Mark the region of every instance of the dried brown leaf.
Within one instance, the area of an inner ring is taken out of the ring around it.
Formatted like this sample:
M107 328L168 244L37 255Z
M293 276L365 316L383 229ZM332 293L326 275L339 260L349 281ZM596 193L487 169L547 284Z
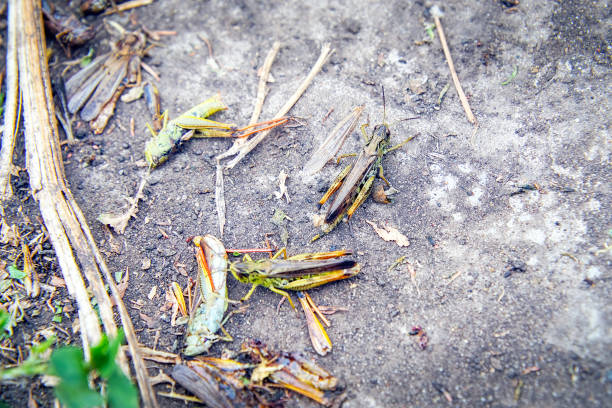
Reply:
M123 234L130 220L136 214L129 211L122 214L103 213L98 216L98 221L113 228L118 234Z
M98 221L113 228L118 234L123 234L131 218L136 216L138 209L138 203L140 199L144 198L143 191L148 181L149 171L143 176L137 192L133 198L129 198L128 200L131 204L129 209L125 213L121 214L104 213L99 215Z
M403 247L409 247L410 243L407 237L400 232L396 228L385 225L384 228L380 228L373 222L366 220L366 222L372 226L375 231L383 240L388 241L392 241L396 242L398 246Z

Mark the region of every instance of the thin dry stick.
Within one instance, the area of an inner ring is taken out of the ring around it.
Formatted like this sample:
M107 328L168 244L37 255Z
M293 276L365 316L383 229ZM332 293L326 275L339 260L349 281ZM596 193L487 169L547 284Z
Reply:
M266 84L268 80L271 67L277 53L280 48L280 42L275 42L272 49L271 49L266 58L262 67L258 89L256 104L249 124L253 124L256 123L259 117L266 94ZM238 153L241 147L246 144L247 140L240 138L235 140L232 146L225 152L216 156L217 163L224 158L232 156ZM278 49L275 49L278 43Z
M306 90L314 78L334 51L329 43L327 43L322 47L320 55L318 59L307 76L292 96L272 119L278 119L286 115ZM231 169L237 164L251 151L270 133L270 130L259 133L251 139L242 147L236 157L226 164L226 168Z
M220 235L222 236L223 234L226 217L226 210L224 194L224 187L223 172L224 166L217 161L216 171L215 194L215 200L218 219Z
M137 348L138 344L132 326L113 279L101 256L81 211L65 183L65 179L48 69L46 62L46 52L42 29L40 4L35 0L20 0L17 19L19 36L17 42L20 85L23 96L27 164L33 197L40 202L40 209L70 294L76 298L85 353L89 353L89 347L100 340L101 332L97 316L91 304L81 272L85 275L99 306L100 315L107 333L111 336L116 335L117 331L109 298L100 275L100 268L109 284L119 311L130 346ZM144 363L137 352L132 355L143 400L144 407L157 407L155 396L149 383ZM129 367L124 352L118 354L120 364L125 373L129 375Z
M219 70L222 68L221 67L218 63L214 57L211 41L203 35L202 34L198 34L198 36L207 46L209 53L209 62L215 70Z
M238 152L240 146L246 143L245 139L239 138L234 143L230 149L217 157L215 192L215 200L218 218L220 235L222 236L224 231L226 209L225 206L223 172L224 166L219 162L223 158L233 155ZM267 56L261 69L260 78L256 102L249 124L253 124L257 122L262 109L266 94L266 84L268 80L272 64L280 48L281 43L277 41L273 45ZM211 55L212 57L212 50L210 50Z
M6 101L4 115L4 129L2 139L2 148L0 154L0 200L4 200L10 198L13 194L10 178L14 171L14 167L12 161L16 132L16 120L18 101L18 80L17 57L17 26L16 22L17 12L16 7L19 0L10 0L8 11L8 35L6 57Z
M153 3L153 0L134 0L123 3L119 5L115 5L108 10L102 15L108 15L125 11L135 8L151 4Z
M268 81L271 68L273 62L281 46L281 42L275 41L272 48L268 53L261 69L260 79L258 87L256 102L249 124L250 125L257 123L262 110L263 105L266 95L266 85Z
M277 113L272 119L278 119L284 116L293 106L306 90L314 78L334 51L329 43L323 45L319 57L312 69L293 95ZM266 137L270 132L270 130L258 133L257 135L241 145L234 144L229 150L215 157L219 163L222 158L237 155L229 163L223 166L225 169L231 169L237 164ZM219 212L219 204L217 204L219 223L220 227L225 224L225 207ZM219 192L217 190L216 197L223 196L223 191Z
M434 20L440 39L442 46L451 74L453 81L463 107L467 116L468 121L473 124L477 124L477 121L471 110L469 103L466 97L458 78L446 39L440 19L438 16L434 16Z

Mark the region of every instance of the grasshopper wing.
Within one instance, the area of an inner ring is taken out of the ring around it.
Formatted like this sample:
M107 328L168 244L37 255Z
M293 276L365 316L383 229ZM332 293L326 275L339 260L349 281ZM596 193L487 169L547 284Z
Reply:
M316 173L322 169L328 161L332 159L339 150L348 136L353 132L364 109L364 105L354 107L351 113L341 120L334 128L305 165L302 172L307 175L311 175Z

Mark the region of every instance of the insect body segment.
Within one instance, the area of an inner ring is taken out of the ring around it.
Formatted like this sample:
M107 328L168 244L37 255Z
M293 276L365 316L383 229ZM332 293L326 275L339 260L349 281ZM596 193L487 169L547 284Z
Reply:
M240 128L236 125L214 121L206 118L221 110L226 110L227 106L223 103L219 94L217 94L174 119L169 121L165 120L162 129L156 134L152 131L153 137L145 146L145 158L150 167L156 167L166 161L172 152L185 141L192 138L229 137L245 138L252 134L273 128L287 122L290 118L284 117L254 124Z
M222 320L228 305L226 280L228 265L226 252L222 243L216 238L210 235L194 237L193 241L196 246L196 257L198 265L198 280L202 302L191 317L188 324L185 351L185 355L196 355L206 352L214 342L225 338L216 334L222 327Z
M320 238L333 230L346 216L350 219L353 214L365 201L371 193L374 181L377 175L387 182L383 175L382 159L385 154L398 148L414 138L410 137L395 147L389 147L391 134L387 124L378 124L374 129L370 138L366 136L367 142L354 162L345 168L337 177L319 202L320 207L332 197L332 202L325 216L322 232L313 237L311 242ZM366 130L362 127L364 134Z
M196 118L209 124L209 126L213 127L218 125L227 129L233 125L229 125L204 119L219 111L227 109L219 94L216 95L197 105L175 119L165 122L163 127L158 134L153 137L145 146L145 158L148 164L155 167L161 164L167 160L171 152L184 141L192 137L194 131L186 129L184 121L193 121L192 118Z
M338 280L349 278L357 274L360 270L360 266L355 260L341 259L337 258L351 253L347 251L340 251L299 254L286 259L276 259L282 253L279 251L274 258L255 261L251 260L247 255L243 261L234 262L230 266L230 271L237 280L243 283L251 283L252 287L243 300L247 300L258 286L263 286L287 298L293 308L293 303L289 295L285 290L305 290Z

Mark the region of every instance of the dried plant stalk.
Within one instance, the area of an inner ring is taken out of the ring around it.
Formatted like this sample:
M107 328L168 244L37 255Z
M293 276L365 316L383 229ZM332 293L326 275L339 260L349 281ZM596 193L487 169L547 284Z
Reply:
M101 329L98 324L98 318L92 306L85 286L84 275L96 298L105 330L111 337L117 333L110 299L104 287L101 272L109 285L120 315L129 344L144 407L158 407L139 351L136 337L128 315L112 276L97 247L83 214L66 185L58 132L47 64L40 5L36 0L20 0L16 6L17 42L20 87L23 97L24 127L26 150L26 160L33 197L39 202L42 215L70 294L76 298L81 326L81 338L87 354L90 345L97 343L101 337ZM125 373L129 374L126 356L121 351L118 356L119 362Z
M269 74L271 69L272 64L281 46L281 42L275 41L272 48L268 53L261 69L260 79L258 87L258 90L256 102L249 124L254 124L258 122L259 116L261 113L266 94L266 85L269 78Z
M451 73L452 79L469 122L473 124L477 124L477 121L471 109L462 87L455 69L452 57L449 49L439 16L434 16L434 20L440 39L448 66Z
M16 8L19 0L10 0L8 10L8 34L6 58L6 96L4 116L4 128L2 138L2 148L0 154L0 200L5 200L11 197L13 193L10 181L10 177L14 171L12 160L15 141L16 129L16 121L18 102L18 80L17 57L17 39Z
M223 230L225 223L225 205L223 183L223 169L231 169L237 164L265 138L270 133L270 129L259 133L248 141L238 140L225 152L216 156L217 163L216 198L216 204L220 234L223 235ZM286 102L272 119L279 119L288 113L288 112L299 99L334 51L329 43L325 43L322 48L318 59L307 76L287 102ZM269 71L277 52L277 47L280 48L280 44L275 43L272 49L268 55L264 64L260 81L258 95L252 121L259 115L260 105L265 97L265 85ZM221 164L222 159L236 155L226 164Z
M286 102L272 119L278 119L286 115L306 90L327 61L334 51L329 43L323 45L318 59L307 76L302 82L298 88L287 102ZM270 132L270 130L259 133L242 146L240 148L237 155L225 165L226 168L231 169L237 164L264 139Z

